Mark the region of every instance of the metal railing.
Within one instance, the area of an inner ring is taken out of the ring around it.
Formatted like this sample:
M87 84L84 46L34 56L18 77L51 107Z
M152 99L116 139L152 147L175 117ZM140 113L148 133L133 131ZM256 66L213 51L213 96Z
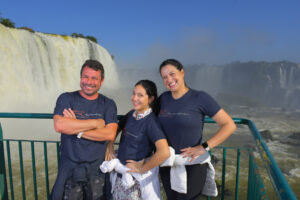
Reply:
M48 153L48 144L52 143L56 145L57 168L59 164L59 141L44 141L22 140L3 139L2 128L0 122L0 190L1 194L0 199L4 200L9 199L15 199L13 175L13 167L11 156L11 147L12 143L16 143L18 147L19 164L22 199L26 199L26 183L24 171L23 154L23 144L30 144L32 176L32 192L34 195L34 199L39 199L39 188L38 190L36 167L36 158L35 144L39 143L43 144L45 187L47 197L49 197L49 192L50 190L48 168L49 170ZM263 183L260 176L258 167L256 163L251 149L234 147L217 147L223 151L221 183L220 195L221 199L225 199L226 169L226 157L228 148L236 151L236 158L235 187L234 198L239 199L239 185L240 161L241 151L246 151L249 156L248 190L248 199L268 199ZM268 148L255 126L253 122L247 119L237 118L232 118L236 124L243 124L248 126L256 142L256 145L261 157L263 163L267 171L274 189L279 199L297 199L284 177ZM41 119L52 119L53 115L51 114L37 113L0 113L0 118L18 118ZM206 118L204 123L215 123L212 119ZM5 143L6 145L6 157L4 147ZM4 163L6 159L8 163ZM8 170L5 169L7 165Z

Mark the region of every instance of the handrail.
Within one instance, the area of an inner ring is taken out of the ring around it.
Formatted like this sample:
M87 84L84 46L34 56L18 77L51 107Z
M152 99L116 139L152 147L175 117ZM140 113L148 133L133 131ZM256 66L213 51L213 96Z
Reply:
M273 186L279 198L285 200L287 199L296 200L296 197L286 180L276 162L268 148L265 142L258 131L254 123L250 120L242 118L233 118L233 121L237 124L244 124L248 126L256 142L260 155L270 177ZM26 118L47 119L51 119L53 116L53 114L41 113L0 113L0 118ZM205 118L205 123L216 123L210 118ZM2 133L0 130L0 140L3 141ZM3 144L0 143L0 148L3 148ZM119 119L122 115L118 115ZM4 169L0 169L0 173L1 171Z

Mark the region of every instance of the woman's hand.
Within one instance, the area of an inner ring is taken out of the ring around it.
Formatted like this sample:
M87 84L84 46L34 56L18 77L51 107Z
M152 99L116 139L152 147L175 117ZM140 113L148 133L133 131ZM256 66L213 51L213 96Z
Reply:
M181 150L182 153L180 154L184 157L183 158L187 157L191 157L190 163L191 162L198 156L205 154L207 152L203 147L202 145L199 145L194 147L189 147L182 149Z
M126 163L127 161L126 167L130 168L131 169L126 172L134 172L142 174L145 173L143 170L144 158L143 160L138 162L133 160L127 160Z

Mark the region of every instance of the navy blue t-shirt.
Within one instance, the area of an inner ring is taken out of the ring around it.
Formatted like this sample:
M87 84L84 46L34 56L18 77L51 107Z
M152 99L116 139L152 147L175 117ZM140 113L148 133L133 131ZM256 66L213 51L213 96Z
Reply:
M221 108L217 102L208 94L202 91L197 91L192 89L188 89L190 90L179 99L174 99L170 91L165 92L161 95L159 99L160 107L160 112L158 116L160 123L167 138L169 145L175 149L176 154L181 153L180 149L188 147L192 147L201 144L205 114L212 118Z
M155 147L155 142L161 139L165 139L165 136L162 130L157 118L153 112L141 119L136 120L133 116L134 109L128 113L121 119L118 126L122 129L122 133L119 147L117 156L121 163L125 165L127 160L132 160L139 161L152 155L152 153Z
M113 123L117 123L117 110L115 102L101 94L99 94L98 98L94 100L88 100L84 98L80 95L79 91L75 91L61 94L57 100L55 109L54 110L54 115L63 115L63 110L70 108L74 111L77 119L85 120L88 119L103 119L106 124ZM100 141L93 141L82 138L78 139L76 135L61 134L61 156L65 156L71 160L77 162L89 162L105 158L105 154L107 143L106 141L98 142Z

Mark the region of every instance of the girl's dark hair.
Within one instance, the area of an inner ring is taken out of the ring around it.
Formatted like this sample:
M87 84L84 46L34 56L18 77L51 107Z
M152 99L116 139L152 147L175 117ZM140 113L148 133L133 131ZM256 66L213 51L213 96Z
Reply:
M150 106L155 114L159 114L157 112L157 97L158 99L157 93L157 89L156 85L153 81L147 80L142 80L138 81L135 85L136 86L141 85L145 90L149 98L154 97L152 102L151 102Z
M183 65L178 61L174 59L168 59L164 61L163 61L160 66L159 69L159 73L161 73L161 69L165 66L170 64L170 65L174 66L177 70L181 71L183 69Z

